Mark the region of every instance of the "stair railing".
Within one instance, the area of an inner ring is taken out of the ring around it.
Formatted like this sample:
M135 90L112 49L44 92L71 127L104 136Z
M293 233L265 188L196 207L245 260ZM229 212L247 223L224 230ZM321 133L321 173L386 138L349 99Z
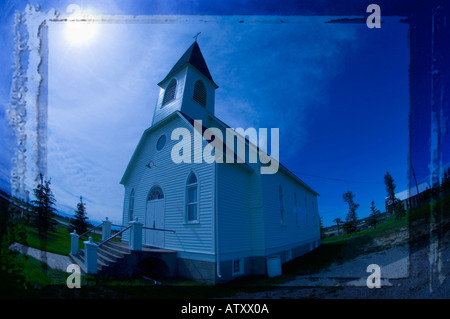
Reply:
M156 228L152 227L147 227L143 226L142 228L147 230L151 230L160 231L167 232L176 233L176 231L167 229Z
M70 254L74 255L74 256L78 254L79 248L79 240L84 236L90 233L90 232L94 232L94 240L95 238L95 230L100 227L104 224L100 224L85 232L80 235L77 234L75 229L71 234L70 232L71 242L71 247ZM91 237L88 238L92 239Z
M95 230L101 227L102 227L103 224L100 224L96 226L80 235L79 234L79 238L80 238L92 232L94 233L93 237L94 237L93 239L95 240Z
M99 247L103 245L119 235L120 235L127 230L132 227L131 225L127 227L116 233L108 238L104 240L99 243L98 244Z

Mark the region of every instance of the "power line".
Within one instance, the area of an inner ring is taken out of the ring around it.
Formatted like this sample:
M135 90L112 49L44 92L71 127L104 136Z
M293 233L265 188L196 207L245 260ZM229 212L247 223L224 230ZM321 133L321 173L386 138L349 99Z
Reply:
M296 174L301 175L318 178L335 181L344 182L348 184L385 184L382 182L373 182L367 181L349 180L331 177L328 177L316 175L304 173L303 172L293 171Z

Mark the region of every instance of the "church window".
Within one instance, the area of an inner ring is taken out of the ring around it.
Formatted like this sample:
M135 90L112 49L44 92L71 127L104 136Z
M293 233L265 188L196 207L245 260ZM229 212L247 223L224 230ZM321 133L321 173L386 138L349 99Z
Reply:
M156 147L158 151L161 151L164 147L167 139L166 134L165 136L164 134L160 136L157 142L157 143Z
M205 106L206 106L206 90L204 85L202 81L201 80L197 80L194 86L194 92L193 97L194 101L198 102L200 105Z
M232 270L233 276L241 275L244 274L243 259L234 259L232 265Z
M198 184L196 175L193 173L191 173L188 178L187 182L186 191L186 218L187 222L194 222L198 221Z
M132 189L130 194L129 203L129 212L128 217L129 221L132 221L134 217L134 207L135 193L134 189Z
M283 192L281 184L279 186L279 192L280 210L281 224L285 225L285 214L284 205L283 196Z
M147 200L149 201L161 199L165 198L162 190L159 186L153 186L150 191Z
M298 206L298 202L296 193L294 193L294 203L295 215L296 225L299 225L299 219L300 211Z
M165 91L162 106L164 106L169 103L175 100L176 93L177 81L174 79L172 79L169 84Z

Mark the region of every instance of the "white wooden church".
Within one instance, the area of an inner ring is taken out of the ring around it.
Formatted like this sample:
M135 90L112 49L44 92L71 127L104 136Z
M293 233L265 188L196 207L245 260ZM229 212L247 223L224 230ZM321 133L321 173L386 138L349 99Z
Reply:
M123 213L123 226L136 219L147 227L161 230L144 229L142 241L144 245L176 251L177 263L175 275L208 283L217 283L231 280L238 276L268 274L277 262L281 265L312 250L320 245L320 237L317 193L281 164L276 174L261 174L260 167L262 163L237 162L233 163L205 162L175 163L171 156L172 149L180 141L171 139L172 132L179 127L188 130L194 140L194 120L202 120L202 130L211 127L218 128L224 132L229 127L215 116L215 91L218 87L213 80L196 40L187 50L162 81L158 83L160 90L151 125L143 134L121 180L125 189ZM254 146L246 138L245 142L248 152ZM125 233L122 241L129 241L129 234ZM210 142L202 138L202 148Z

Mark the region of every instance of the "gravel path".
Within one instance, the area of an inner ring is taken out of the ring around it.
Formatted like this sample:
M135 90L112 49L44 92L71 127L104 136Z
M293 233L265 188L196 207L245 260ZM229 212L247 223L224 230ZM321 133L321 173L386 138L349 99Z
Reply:
M327 287L350 286L358 286L366 287L366 279L372 273L367 271L367 267L372 264L376 264L380 267L381 281L381 287L392 286L389 280L394 279L407 278L409 269L409 245L405 245L396 247L380 252L364 255L350 261L341 264L335 263L331 265L326 269L311 275L299 276L294 280L281 285L284 287L301 287L310 286L314 287L319 286Z
M17 251L23 254L28 255L45 263L47 263L50 268L57 269L64 271L68 270L67 269L68 265L73 264L73 261L67 256L51 253L43 251L17 243L13 243L9 248L9 249Z

